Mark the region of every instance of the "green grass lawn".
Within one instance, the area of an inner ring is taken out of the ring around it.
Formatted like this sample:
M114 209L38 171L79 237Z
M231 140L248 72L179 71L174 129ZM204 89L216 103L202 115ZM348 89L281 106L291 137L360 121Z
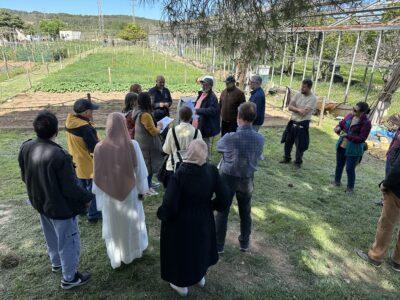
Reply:
M195 287L190 290L190 296L196 299L324 299L356 299L399 298L400 277L385 264L379 270L367 265L354 254L353 248L367 249L373 240L380 210L371 203L380 197L377 185L383 177L384 162L366 156L357 170L356 195L351 198L345 196L343 188L334 188L329 186L335 163L334 147L336 139L331 130L334 121L327 120L322 129L312 127L310 149L305 155L304 168L298 171L289 165L282 166L278 162L282 155L282 146L279 142L283 129L265 129L261 132L267 137L264 152L266 159L262 161L255 179L255 189L252 205L253 226L252 247L250 253L243 254L238 249L237 235L239 228L239 219L236 203L231 210L227 247L218 264L209 270L206 288L202 290ZM2 131L0 135L0 222L0 257L14 252L21 260L18 266L12 269L2 269L0 273L0 294L2 299L31 298L127 298L150 298L169 299L177 297L160 278L159 251L159 237L160 223L156 217L156 211L161 202L161 197L145 199L144 204L149 235L149 247L142 258L119 270L113 270L108 260L104 243L101 238L101 224L89 225L84 219L80 219L82 250L80 269L92 271L93 277L88 285L66 293L59 288L60 276L51 273L43 236L39 223L38 215L26 202L27 197L24 186L20 179L17 161L18 148L23 141L32 137L32 132L20 131ZM65 146L65 137L62 131L57 140ZM214 161L218 161L218 155L214 155Z

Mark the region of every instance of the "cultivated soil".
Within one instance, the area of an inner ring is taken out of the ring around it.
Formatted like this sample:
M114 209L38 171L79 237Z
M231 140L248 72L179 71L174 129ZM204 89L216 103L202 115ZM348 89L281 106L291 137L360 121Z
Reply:
M64 93L56 93L36 92L34 93L22 93L17 95L8 101L0 105L0 129L8 129L13 128L20 129L32 127L32 122L38 111L46 108L55 112L59 119L60 127L64 127L66 117L69 112L72 112L72 106L75 100L86 96L86 94L78 92ZM122 109L125 95L123 92L113 92L109 93L93 92L91 95L92 100L100 104L101 108L95 115L95 121L98 127L104 127L106 120L108 114L115 111L119 111ZM269 127L281 127L286 125L289 115L285 113L267 105L266 112L266 117L264 126ZM172 93L174 104L171 110L171 116L176 116L176 106L181 96L195 96L190 94Z

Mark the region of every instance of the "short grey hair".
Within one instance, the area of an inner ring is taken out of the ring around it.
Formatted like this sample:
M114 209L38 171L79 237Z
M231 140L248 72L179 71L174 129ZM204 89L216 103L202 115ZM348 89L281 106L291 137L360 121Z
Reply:
M258 75L252 75L250 80L253 81L258 82L260 85L262 82L262 77Z

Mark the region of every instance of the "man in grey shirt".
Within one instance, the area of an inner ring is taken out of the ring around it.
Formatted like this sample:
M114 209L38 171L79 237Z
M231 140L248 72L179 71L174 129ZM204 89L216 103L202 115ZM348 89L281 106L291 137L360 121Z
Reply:
M259 161L262 155L264 143L264 137L253 129L252 125L257 115L257 108L255 104L251 102L245 102L239 106L237 121L239 126L236 132L228 133L221 138L217 144L217 151L223 155L220 167L220 173L221 179L229 188L231 202L236 193L238 204L241 226L241 232L239 237L240 247L242 252L248 251L251 231L251 200L253 188L253 178ZM216 219L217 248L219 253L223 253L227 228L227 224L230 207L224 211L217 213Z
M309 126L312 115L316 108L317 99L311 90L313 82L309 79L304 79L301 88L301 93L296 94L290 103L288 109L292 112L292 116L287 126L282 138L282 143L285 143L284 150L284 158L280 163L286 164L291 162L291 153L294 143L296 146L296 158L294 163L296 167L300 168L303 162L303 154L308 149L309 143Z

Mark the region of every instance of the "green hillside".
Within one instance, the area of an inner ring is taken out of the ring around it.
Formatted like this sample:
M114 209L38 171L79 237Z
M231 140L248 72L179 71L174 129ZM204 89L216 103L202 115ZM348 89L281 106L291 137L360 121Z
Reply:
M98 31L98 15L75 15L63 13L46 13L34 11L33 12L29 12L6 9L5 10L22 18L24 22L32 25L37 31L40 20L58 18L67 24L65 30L72 30L81 31L83 34L83 38L91 38L95 36ZM104 26L106 35L115 36L120 30L124 24L132 22L132 18L127 10L127 15L104 15ZM137 17L135 19L137 23L147 31L149 31L154 28L158 27L160 21L156 20Z

